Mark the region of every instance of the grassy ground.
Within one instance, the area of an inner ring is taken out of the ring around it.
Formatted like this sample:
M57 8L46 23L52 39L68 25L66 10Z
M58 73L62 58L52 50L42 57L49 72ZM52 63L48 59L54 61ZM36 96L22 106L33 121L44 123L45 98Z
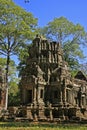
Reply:
M78 124L50 124L52 123L48 124L31 124L27 122L28 123L20 122L1 122L0 125L0 130L87 130L87 125L85 124L86 125Z

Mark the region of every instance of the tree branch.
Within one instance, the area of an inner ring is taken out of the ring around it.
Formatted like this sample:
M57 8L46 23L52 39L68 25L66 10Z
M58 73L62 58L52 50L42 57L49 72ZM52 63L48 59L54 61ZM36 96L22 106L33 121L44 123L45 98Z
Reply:
M1 52L0 53L2 55L7 56L5 53Z

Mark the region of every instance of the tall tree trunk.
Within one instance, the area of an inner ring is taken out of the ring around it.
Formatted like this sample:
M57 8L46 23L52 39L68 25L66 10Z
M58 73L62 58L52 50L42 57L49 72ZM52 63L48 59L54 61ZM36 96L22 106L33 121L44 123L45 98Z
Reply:
M9 70L10 58L10 53L8 51L7 57L6 70L6 95L5 108L7 111L8 103L8 86L9 88L8 83L8 76Z

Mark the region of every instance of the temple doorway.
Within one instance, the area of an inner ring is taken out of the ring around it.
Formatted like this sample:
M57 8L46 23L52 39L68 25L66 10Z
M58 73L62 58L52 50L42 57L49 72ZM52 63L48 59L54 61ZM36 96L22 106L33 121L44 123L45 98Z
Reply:
M28 96L27 94L28 99L28 103L32 103L32 90L28 90Z

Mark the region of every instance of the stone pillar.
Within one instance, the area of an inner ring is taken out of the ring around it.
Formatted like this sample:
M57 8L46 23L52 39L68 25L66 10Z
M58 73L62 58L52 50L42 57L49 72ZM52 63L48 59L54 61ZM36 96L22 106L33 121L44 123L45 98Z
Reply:
M68 90L68 98L69 96L68 101L70 105L71 102L71 90Z
M64 87L63 90L63 101L65 107L66 104L66 87Z
M41 44L43 43L39 43L39 54L41 51Z
M55 60L56 64L58 62L58 58L56 53L55 55Z
M59 106L62 106L63 102L62 101L62 91L63 90L59 89L59 98L58 96L59 100Z
M33 102L35 106L36 104L36 99L37 97L36 86L34 86L33 98Z
M51 51L51 63L53 63L53 55Z
M39 106L38 111L39 109L38 116L38 120L42 121L46 120L45 113L44 106Z
M64 108L58 108L58 110L59 118L63 120L65 119L64 112Z
M82 107L82 96L81 87L78 93L78 103L79 107Z
M32 111L32 107L26 107L26 117L30 119L28 120L33 120L32 112L30 111Z
M49 50L49 61L51 64L51 52Z
M53 118L52 109L50 109L50 119L52 122Z
M52 122L53 118L52 109L52 105L50 104L49 105L50 116L50 119Z
M37 93L37 102L39 105L40 95L40 90L38 86Z
M62 90L60 90L60 103L62 106Z

